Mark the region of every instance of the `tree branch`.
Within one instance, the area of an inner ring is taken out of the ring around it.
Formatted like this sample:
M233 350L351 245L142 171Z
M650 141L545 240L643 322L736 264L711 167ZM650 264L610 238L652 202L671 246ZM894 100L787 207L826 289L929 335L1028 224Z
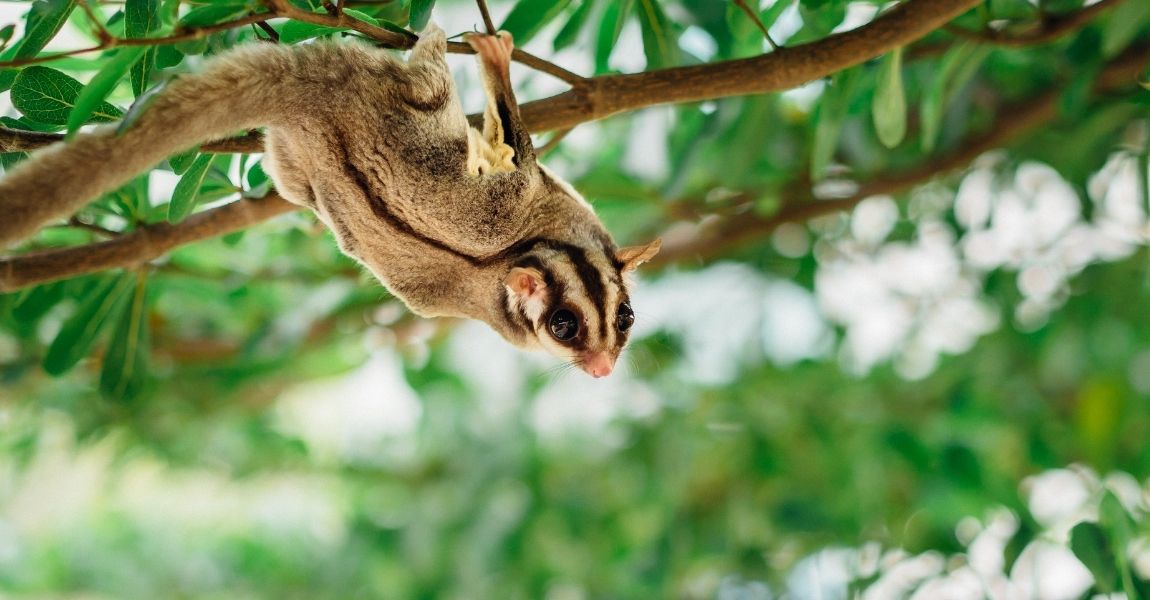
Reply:
M220 207L194 214L179 224L162 223L145 226L111 240L88 245L33 253L16 257L0 259L0 292L9 292L33 285L59 280L113 268L129 267L150 261L179 246L241 230L273 217L299 208L273 192L260 199L242 199Z
M946 31L957 37L1008 47L1024 47L1049 43L1055 41L1065 35L1081 28L1091 21L1101 13L1127 0L1102 0L1095 4L1065 15L1047 16L1027 29L1019 31L989 29L979 32L970 31L957 26L947 26Z
M647 106L784 90L850 67L917 40L981 0L916 0L900 5L868 25L808 44L787 48L763 56L704 65L666 69L630 75L616 75L593 78L570 91L548 99L525 104L521 109L530 129L537 132L571 127L580 123ZM196 214L177 225L163 224L148 226L108 242L0 259L0 291L8 291L41 283L151 260L180 245L232 232L296 208L273 193L263 200L244 200ZM9 151L24 150L13 141L27 132L0 131L0 143ZM246 142L232 143L233 150L258 151L260 146L250 137ZM36 142L44 142L44 134L34 134Z
M850 210L867 198L879 195L895 195L967 166L980 155L1032 133L1057 119L1060 90L1055 90L1002 112L985 134L971 139L949 154L912 169L863 183L855 193L848 197L834 200L819 200L809 197L793 197L785 200L781 209L770 217L761 217L744 214L727 217L712 223L688 237L667 234L661 252L649 263L655 267L688 260L706 261L749 242L766 236L785 223L803 222L819 216ZM1142 47L1127 52L1108 65L1097 79L1097 90L1105 91L1131 85L1150 62L1150 48Z
M866 61L917 40L968 8L979 4L980 0L916 0L899 6L869 24L852 31L833 35L816 42L779 50L768 55L701 65L654 70L642 73L585 78L565 70L549 73L574 85L573 89L555 96L522 104L521 113L528 128L534 133L564 129L619 113L661 104L700 101L738 95L774 92L792 88ZM62 139L62 135L22 131L0 127L0 151L13 152L31 150ZM214 152L262 152L262 138L250 135L240 140L226 140L204 145L202 150ZM523 56L525 65L535 59L543 62L529 65L544 71L542 63L559 68L517 49L513 56ZM475 53L466 43L448 43L449 52ZM331 25L329 16L314 14L324 24ZM481 115L471 115L472 123L478 123Z

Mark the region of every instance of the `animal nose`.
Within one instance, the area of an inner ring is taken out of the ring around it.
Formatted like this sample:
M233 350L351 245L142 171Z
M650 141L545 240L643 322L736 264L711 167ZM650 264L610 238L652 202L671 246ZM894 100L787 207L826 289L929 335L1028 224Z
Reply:
M590 354L583 362L583 368L587 373L596 378L607 376L613 371L613 360L605 353Z

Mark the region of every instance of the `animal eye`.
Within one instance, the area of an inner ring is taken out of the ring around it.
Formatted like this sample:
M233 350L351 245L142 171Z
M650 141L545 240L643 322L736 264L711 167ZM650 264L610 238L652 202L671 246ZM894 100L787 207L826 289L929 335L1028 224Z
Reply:
M634 322L634 314L629 304L625 303L620 305L617 317L617 327L620 332L627 332Z
M552 313L549 322L549 327L551 335L556 339L562 341L566 341L573 338L577 335L579 328L578 320L573 312L567 309L560 309Z

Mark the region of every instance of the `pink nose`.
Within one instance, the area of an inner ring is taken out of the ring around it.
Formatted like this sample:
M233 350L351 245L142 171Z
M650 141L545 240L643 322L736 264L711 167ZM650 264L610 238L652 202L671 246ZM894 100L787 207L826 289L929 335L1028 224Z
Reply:
M613 369L613 362L606 352L588 355L583 361L583 369L592 376L598 378L609 375Z

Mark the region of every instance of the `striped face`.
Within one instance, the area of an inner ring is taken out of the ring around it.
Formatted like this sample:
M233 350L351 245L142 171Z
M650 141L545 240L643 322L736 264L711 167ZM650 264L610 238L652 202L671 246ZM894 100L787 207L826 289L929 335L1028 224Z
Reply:
M621 351L627 342L634 317L629 301L628 288L624 275L655 252L638 261L627 261L626 248L611 256L606 249L587 249L559 242L547 241L539 244L516 261L506 277L508 321L523 329L543 349L576 365L596 378L610 374Z

